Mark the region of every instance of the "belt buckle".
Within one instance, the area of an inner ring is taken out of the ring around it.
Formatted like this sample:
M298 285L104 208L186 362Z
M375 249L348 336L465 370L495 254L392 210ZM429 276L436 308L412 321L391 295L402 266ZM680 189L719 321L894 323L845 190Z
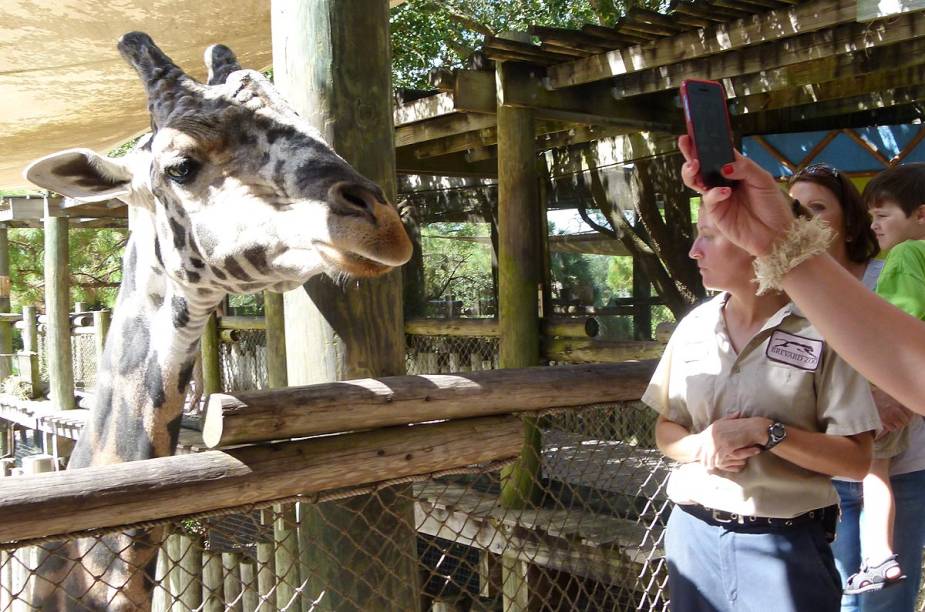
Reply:
M719 514L721 511L715 509L711 509L711 515L714 521L718 523L724 524L728 524L736 522L740 524L744 524L744 517L735 513L728 513L730 518L721 518Z

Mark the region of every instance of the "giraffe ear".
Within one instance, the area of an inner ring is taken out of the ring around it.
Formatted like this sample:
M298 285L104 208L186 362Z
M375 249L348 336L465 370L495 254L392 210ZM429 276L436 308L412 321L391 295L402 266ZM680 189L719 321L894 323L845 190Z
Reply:
M82 201L96 201L109 199L123 195L129 191L132 179L132 175L129 169L121 160L103 157L88 149L68 149L33 161L24 171L24 177L32 183L56 193Z

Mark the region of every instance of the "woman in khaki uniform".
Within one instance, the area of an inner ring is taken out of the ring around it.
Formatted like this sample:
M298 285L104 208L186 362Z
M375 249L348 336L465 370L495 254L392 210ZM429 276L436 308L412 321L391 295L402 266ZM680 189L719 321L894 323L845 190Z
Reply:
M697 237L690 254L698 263L706 287L724 292L687 315L679 324L642 400L660 413L655 436L661 452L681 464L671 473L667 493L676 505L669 520L665 539L672 612L693 610L838 611L842 586L828 544L836 522L838 497L829 479L834 474L863 477L871 461L872 432L880 426L867 382L830 350L817 332L782 293L756 296L751 256L724 238L702 208Z

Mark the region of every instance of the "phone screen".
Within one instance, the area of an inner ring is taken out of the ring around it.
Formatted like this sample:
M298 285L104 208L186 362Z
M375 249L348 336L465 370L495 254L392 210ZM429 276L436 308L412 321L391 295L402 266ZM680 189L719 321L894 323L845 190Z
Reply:
M688 80L683 82L681 90L688 132L693 141L700 165L700 178L707 187L729 185L733 183L723 177L721 170L724 165L734 161L732 139L724 90L720 82Z

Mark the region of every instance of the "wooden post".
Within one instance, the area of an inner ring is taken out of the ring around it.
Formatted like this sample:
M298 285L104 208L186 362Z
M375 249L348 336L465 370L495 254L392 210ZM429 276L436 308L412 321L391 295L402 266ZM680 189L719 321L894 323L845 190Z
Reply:
M220 554L208 551L203 551L202 556L203 565L202 570L202 596L204 612L221 612L225 610L224 602L225 600L222 559Z
M202 603L202 550L197 537L181 532L179 536L179 555L177 572L179 576L177 597L181 610L196 610Z
M260 601L257 594L258 589L256 573L257 569L256 563L250 559L242 559L239 564L242 593L241 604L243 609L248 612L253 610L257 610L260 605Z
M277 584L274 549L273 541L260 540L256 546L257 565L256 572L256 579L258 595L263 607L272 610L277 609L277 592L276 588ZM272 529L273 521L273 513L269 510L260 510L261 522L265 529Z
M72 409L76 407L74 392L74 378L71 343L69 309L69 291L70 287L68 242L69 218L51 216L47 203L44 222L45 234L45 303L48 320L47 339L47 358L51 405L59 409Z
M201 349L203 380L203 390L204 394L216 393L222 390L219 354L219 333L216 314L212 312L206 325L201 341Z
M634 340L651 340L652 336L651 313L651 306L648 299L651 295L651 283L645 273L644 268L640 263L637 258L633 258L632 274L633 314Z
M287 387L286 341L285 336L284 305L283 295L276 292L264 291L264 303L267 349L267 370L268 378L267 383L269 388Z
M499 364L500 368L517 368L538 365L540 357L539 315L543 252L541 240L542 210L539 200L536 165L534 117L531 109L506 107L503 101L505 66L501 61L496 68L496 88L499 93L497 112L498 153L499 309L500 344ZM525 508L539 499L541 433L534 418L525 418L524 441L518 461L501 471L502 488L499 500L502 506L509 508ZM528 565L522 560L502 556L502 604L505 612L526 611Z
M498 129L499 259L499 290L500 368L517 368L538 365L540 357L539 293L542 279L541 208L539 201L534 142L534 119L531 109L507 107L499 95L497 111ZM540 434L534 423L529 422L525 434L525 444L518 462L502 472L501 503L507 507L523 507L532 503L538 494ZM498 92L503 92L504 64L500 63L497 69Z
M23 306L22 312L23 318L23 328L22 332L24 352L38 352L38 339L37 324L36 307L33 305Z
M392 202L396 189L390 79L390 62L387 0L364 1L362 11L351 3L335 0L274 0L272 7L274 78L277 88L299 113L317 128L328 143L364 176L378 183ZM307 577L310 595L321 611L362 609L414 611L420 609L413 504L409 486L380 490L372 500L365 497L321 504L308 511L311 575ZM300 384L403 373L404 365L401 275L397 271L377 279L359 281L342 290L325 277L317 277L301 288L285 294L288 384ZM363 53L357 53L357 41L362 41ZM369 525L376 525L375 536L369 531ZM335 558L352 560L345 564Z
M0 225L0 313L10 313L10 288L8 228L4 225ZM13 350L12 339L12 323L5 322L0 325L0 354L11 355ZM11 363L11 358L5 356L0 359L0 380L4 380L12 374Z
M240 570L242 563L240 553L222 553L221 558L223 578L224 601L226 609L230 612L241 612L245 609L243 605L242 580L241 579ZM254 608L246 608L250 610Z
M300 600L297 590L301 584L299 561L299 546L297 525L296 508L294 503L283 505L274 505L273 535L275 556L275 571L277 583L276 599L279 609L300 609Z

